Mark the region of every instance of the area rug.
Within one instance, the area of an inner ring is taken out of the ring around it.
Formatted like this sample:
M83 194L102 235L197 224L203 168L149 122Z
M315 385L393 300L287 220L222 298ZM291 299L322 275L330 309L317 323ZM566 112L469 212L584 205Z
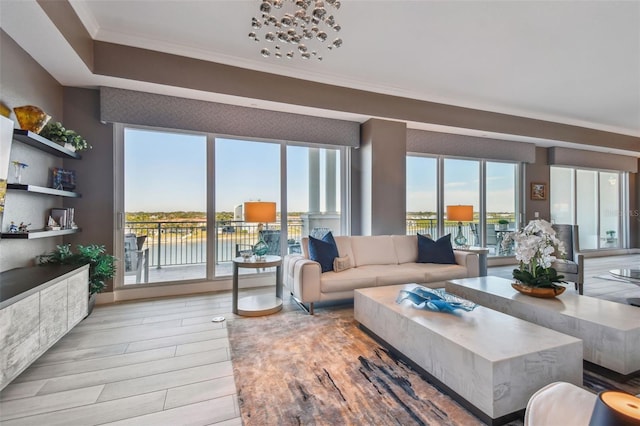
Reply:
M318 309L313 317L291 305L285 305L285 311L275 315L255 318L236 318L228 324L232 360L242 419L245 425L481 425L482 422L390 353L360 329L353 318L353 306ZM596 392L605 389L620 389L635 394L640 393L640 378L619 382L585 369L585 386ZM508 425L523 425L520 420Z

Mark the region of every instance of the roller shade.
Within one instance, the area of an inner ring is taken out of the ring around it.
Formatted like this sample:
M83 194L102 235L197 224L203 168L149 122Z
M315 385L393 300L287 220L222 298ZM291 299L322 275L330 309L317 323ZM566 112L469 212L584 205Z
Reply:
M421 153L495 160L514 161L519 162L536 163L535 144L469 136L412 129L407 129L407 152Z
M623 171L637 173L638 169L638 158L629 156L599 152L559 147L553 147L548 149L548 159L549 165L558 165L588 168L603 170Z
M100 119L104 122L132 124L156 127L188 130L227 135L268 139L355 147L359 145L359 132L360 124L356 122L316 117L305 115L279 112L183 98L115 88L104 87L100 88Z

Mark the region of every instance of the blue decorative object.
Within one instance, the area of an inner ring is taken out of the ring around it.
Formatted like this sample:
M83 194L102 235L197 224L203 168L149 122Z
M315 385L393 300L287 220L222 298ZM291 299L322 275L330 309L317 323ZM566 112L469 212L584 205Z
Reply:
M440 312L447 312L451 313L458 309L466 311L472 311L477 305L477 304L448 293L440 289L431 289L419 286L409 290L401 290L395 302L400 304L405 300L411 301L416 308Z
M320 264L322 272L333 271L333 262L335 258L339 256L336 243L331 232L329 232L319 239L309 236L309 259L315 261Z
M417 233L418 243L418 263L456 264L455 257L451 243L451 234L448 234L435 241L432 239Z

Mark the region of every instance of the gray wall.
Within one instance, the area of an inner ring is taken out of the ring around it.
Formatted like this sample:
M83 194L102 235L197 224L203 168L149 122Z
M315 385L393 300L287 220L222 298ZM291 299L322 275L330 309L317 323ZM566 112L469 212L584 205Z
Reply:
M34 105L40 107L56 120L61 120L63 115L63 91L60 85L4 32L0 29L0 102L11 108L26 105ZM13 219L32 224L30 229L43 228L47 210L53 207L59 207L63 204L60 198L8 192L6 202L5 218L7 222ZM53 250L56 244L62 243L62 237L27 240L0 240L0 271L31 265L35 263L36 256ZM49 168L62 165L61 160L16 141L12 146L11 159L29 164L29 166L24 172L23 182L46 186ZM14 120L14 127L20 128L12 111L10 119ZM3 231L7 231L5 225Z
M525 170L524 189L523 193L525 209L525 223L534 218L535 212L539 212L539 218L550 221L550 202L548 194L550 179L550 168L548 164L548 152L547 148L537 147L535 152L536 156L536 162L532 164L525 164ZM543 201L541 200L531 200L531 182L540 183L545 183L547 186L547 199Z
M361 235L405 234L406 230L406 149L407 132L405 123L375 119L370 119L362 125L361 156L361 198Z
M84 245L93 244L105 245L107 252L114 253L113 232L115 223L114 214L114 170L113 125L100 123L100 92L96 90L64 87L64 108L65 126L74 129L80 134L92 145L92 149L82 152L82 161L65 160L65 167L76 169L77 179L77 186L76 191L82 193L82 198L77 199L65 198L64 203L66 207L75 207L76 222L82 229L81 233L65 237L65 241L73 245L80 244ZM110 291L112 287L110 282L106 291Z

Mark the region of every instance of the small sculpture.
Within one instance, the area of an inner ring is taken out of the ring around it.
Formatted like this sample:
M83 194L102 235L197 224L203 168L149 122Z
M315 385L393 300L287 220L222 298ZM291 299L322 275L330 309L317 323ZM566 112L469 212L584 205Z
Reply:
M45 229L50 230L59 230L62 228L61 227L55 220L52 216L49 216Z
M18 228L12 220L11 222L8 231L10 233L18 233Z
M21 233L27 233L29 232L27 228L27 227L31 225L31 223L27 224L23 224L25 223L23 222L22 221L18 227L18 232Z

